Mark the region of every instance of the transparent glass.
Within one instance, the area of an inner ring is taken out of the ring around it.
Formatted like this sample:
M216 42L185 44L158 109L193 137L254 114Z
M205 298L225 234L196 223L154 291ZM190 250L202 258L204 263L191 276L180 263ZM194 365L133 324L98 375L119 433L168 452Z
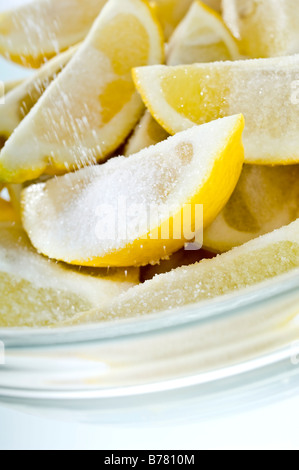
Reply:
M290 274L231 296L227 296L174 311L126 320L61 329L0 329L0 338L5 346L5 365L0 367L0 401L62 416L78 417L90 421L129 421L155 418L148 410L157 408L160 419L185 417L189 414L189 419L218 414L225 410L236 410L241 406L246 407L281 398L282 393L297 393L299 384L299 321L299 270Z
M295 270L290 274L242 292L183 308L179 310L141 317L121 321L61 329L0 329L0 338L5 349L5 364L0 365L0 402L48 414L92 421L111 422L144 422L184 418L189 420L209 417L267 403L287 395L298 393L299 383L299 270ZM1 62L0 67L2 77L6 79L21 78L23 71Z

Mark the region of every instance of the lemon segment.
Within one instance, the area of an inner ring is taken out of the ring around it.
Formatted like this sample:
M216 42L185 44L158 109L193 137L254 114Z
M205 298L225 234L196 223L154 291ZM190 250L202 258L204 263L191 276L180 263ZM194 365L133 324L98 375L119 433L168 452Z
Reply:
M298 29L299 15L299 6L297 0L223 0L223 16L225 21L239 42L242 53L247 56L254 58L265 58L288 55L299 53L299 33Z
M229 200L241 174L244 158L242 139L244 120L241 114L188 130L128 158L118 157L101 166L88 168L72 174L29 187L22 194L23 223L26 231L37 250L51 258L78 265L103 267L116 266L139 266L158 262L183 247L186 241L190 241L213 221ZM197 220L197 208L203 205L203 220Z
M186 16L175 31L170 40L168 47L168 54L167 65L190 64L198 62L211 62L225 60L236 60L241 58L237 43L224 23L220 15L200 1L198 0L194 2Z
M0 223L0 296L1 302L0 327L34 327L49 326L66 319L70 319L76 314L98 306L102 306L138 283L139 274L137 269L108 271L102 270L77 269L53 262L36 253L22 228L15 225Z
M153 10L160 22L162 26L164 35L167 41L177 26L185 16L193 0L150 0L150 4Z
M299 163L298 119L299 115L297 78L299 71L299 55L281 58L218 62L207 64L197 64L174 67L161 66L137 68L133 73L136 86L150 112L165 130L171 134L182 131L196 124L202 124L218 118L238 113L244 114L246 125L244 134L245 160L249 164L282 165Z
M204 233L204 246L208 249L218 253L228 251L235 246L239 246L253 239L289 224L299 218L299 188L298 184L299 172L299 166L271 167L245 165L239 182L228 204L214 222Z
M19 84L11 85L12 87L5 97L5 101L3 105L0 106L0 140L6 141L24 118L30 111L48 87L52 81L56 79L59 74L77 51L78 47L74 45L74 47L52 59L39 69L33 76ZM5 90L7 93L7 88L5 84Z
M72 59L24 119L7 142L0 155L0 181L11 183L19 183L37 178L44 173L65 173L105 159L124 141L138 121L143 111L143 104L135 89L131 74L133 66L159 63L163 62L164 51L160 28L149 7L143 0L110 0L103 9L86 39Z
M217 257L211 260L205 260L191 266L179 268L168 273L160 275L122 295L106 308L97 309L92 312L74 317L68 324L79 324L97 322L109 319L117 320L131 317L135 315L145 315L165 311L169 311L206 300L210 300L220 296L236 293L263 282L288 273L299 268L299 220L290 225Z
M5 57L24 66L38 68L46 61L61 52L78 43L84 39L107 0L85 0L84 2L80 0L41 0L37 1L31 1L20 7L0 14L0 53Z
M177 65L189 63L205 62L209 62L239 58L239 52L235 41L224 24L220 16L201 2L197 1L193 3L184 19L179 25L171 37L167 49L167 65ZM130 138L125 150L126 156L136 153L142 149L166 139L169 135L154 119L150 117L150 113L146 112Z

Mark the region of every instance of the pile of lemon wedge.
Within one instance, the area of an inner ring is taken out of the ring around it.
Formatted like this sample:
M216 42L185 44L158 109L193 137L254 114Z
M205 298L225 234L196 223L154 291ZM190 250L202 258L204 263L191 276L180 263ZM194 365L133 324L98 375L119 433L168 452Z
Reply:
M0 278L1 303L0 327L53 327L120 319L174 309L220 296L235 295L250 287L286 274L299 268L299 141L297 127L299 116L299 35L298 30L299 8L295 0L275 1L201 0L39 0L0 14L0 53L4 58L33 70L28 79L4 83L4 102L0 106Z

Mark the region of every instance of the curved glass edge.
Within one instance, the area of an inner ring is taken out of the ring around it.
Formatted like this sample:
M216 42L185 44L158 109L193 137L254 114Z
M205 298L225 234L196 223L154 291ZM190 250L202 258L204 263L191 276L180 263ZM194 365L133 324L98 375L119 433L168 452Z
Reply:
M0 328L0 340L5 342L6 347L24 347L33 346L38 347L96 341L107 341L119 338L153 333L159 331L201 324L216 321L220 318L233 316L257 307L274 299L280 300L285 297L291 296L299 292L299 268L291 273L246 289L240 292L224 296L211 300L189 305L182 308L141 317L136 316L129 319L98 323L62 328L20 328Z
M55 406L65 406L65 401L70 402L70 408L80 408L78 402L84 401L87 408L95 408L95 400L107 400L115 405L115 400L126 399L140 399L143 407L148 399L152 400L153 395L160 398L165 394L167 401L171 401L171 393L183 394L186 399L186 392L188 396L205 397L223 396L228 391L231 395L231 390L236 389L244 391L250 388L270 387L280 382L286 382L286 378L289 385L296 383L296 394L299 389L299 366L291 361L294 352L299 356L299 344L296 350L291 351L288 346L273 354L267 355L238 365L202 374L197 374L179 379L158 382L139 386L119 387L106 389L63 391L35 390L8 388L0 387L0 402L11 401L12 402L22 400L26 403L35 400L34 405L39 406L38 400L43 407L46 402L55 402ZM292 395L292 386L288 386L288 395Z
M105 340L46 346L11 347L6 350L5 362L0 375L0 396L4 397L52 399L93 399L116 398L136 395L164 393L177 389L204 386L208 383L220 383L224 380L287 361L291 365L299 364L299 324L298 320L299 304L299 290L297 289L290 294L290 289L278 297L273 296L262 302L250 303L247 308L236 308L235 312L224 315L218 314L211 322L208 318L195 322L190 321L183 326L172 326L142 334Z

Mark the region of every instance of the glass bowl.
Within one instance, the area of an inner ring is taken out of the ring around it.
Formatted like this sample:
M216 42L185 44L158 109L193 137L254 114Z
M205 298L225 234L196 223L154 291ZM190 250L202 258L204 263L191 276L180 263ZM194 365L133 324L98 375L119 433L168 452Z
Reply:
M156 423L160 420L203 419L264 404L299 392L299 323L297 319L299 311L299 269L289 274L245 291L181 309L138 318L138 310L135 318L106 323L61 329L0 329L0 402L13 406L53 416L97 422L148 423L151 419ZM1 79L13 79L23 77L24 71L0 60Z
M241 407L253 406L281 398L282 393L295 394L299 385L299 321L299 269L290 274L239 293L189 306L178 310L125 320L60 329L0 329L0 338L5 347L5 364L0 367L0 402L56 416L98 422L147 422L151 419L196 419L236 411Z

